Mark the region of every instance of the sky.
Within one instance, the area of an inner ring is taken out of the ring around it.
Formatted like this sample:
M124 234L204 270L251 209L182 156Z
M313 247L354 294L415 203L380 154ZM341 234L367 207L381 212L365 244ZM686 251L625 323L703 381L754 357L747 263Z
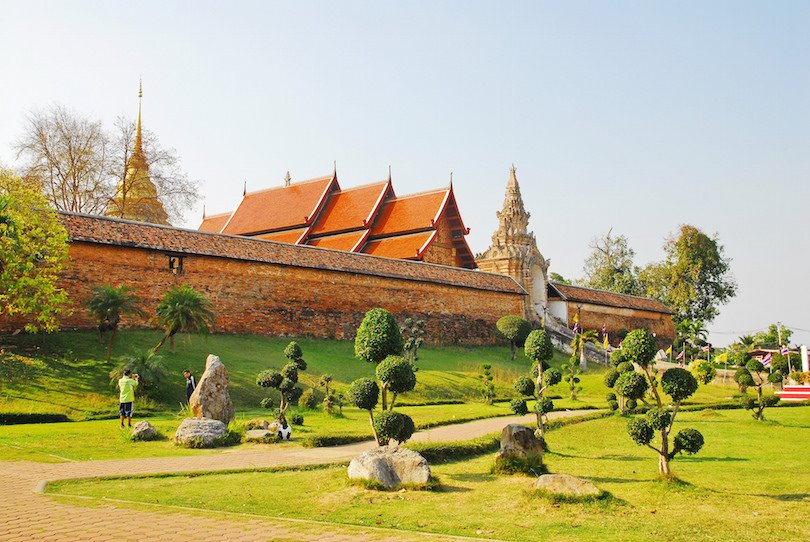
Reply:
M386 178L390 164L398 195L447 185L451 173L473 252L484 251L495 228L510 165L514 163L541 252L551 261L551 271L579 279L591 239L610 230L627 236L639 266L662 258L663 239L685 222L719 237L740 288L737 295L708 326L713 344L721 345L778 320L794 330L793 342L810 342L810 3L726 1L399 2L51 2L2 0L3 28L0 38L0 164L17 165L13 147L28 112L58 103L111 125L117 115L136 116L138 77L144 78L143 123L166 145L176 149L190 178L200 181L201 202L179 225L197 227L204 202L209 213L230 211L240 200L244 182L250 191L281 184L288 169L294 182L330 173L335 161L341 186L350 187Z

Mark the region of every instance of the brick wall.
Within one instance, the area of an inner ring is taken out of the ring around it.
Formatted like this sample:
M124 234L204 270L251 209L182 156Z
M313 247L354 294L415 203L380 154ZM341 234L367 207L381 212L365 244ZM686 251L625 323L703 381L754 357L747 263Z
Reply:
M592 329L600 331L604 323L606 325L611 342L615 347L620 343L615 334L620 328L629 331L639 328L643 328L656 335L656 341L659 348L665 348L672 344L674 337L674 326L671 315L635 309L610 307L592 304L580 303L580 324L584 330ZM573 319L577 311L577 304L570 302L568 306L568 318L569 328L573 326Z
M143 301L143 309L151 316L160 298L171 286L187 283L210 297L217 315L215 331L280 336L308 335L343 339L352 337L365 312L374 307L386 308L401 318L409 316L425 319L429 330L427 339L434 343L480 344L493 342L493 325L501 315L522 313L523 296L517 293L462 287L432 282L294 266L204 255L187 254L183 256L183 273L177 276L169 270L168 253L161 250L75 241L69 246L70 264L60 283L68 291L73 314L63 319L62 328L91 328L94 324L84 307L92 286L102 284L135 286ZM0 320L0 331L11 332L20 324ZM148 318L137 321L128 320L121 325L149 326Z

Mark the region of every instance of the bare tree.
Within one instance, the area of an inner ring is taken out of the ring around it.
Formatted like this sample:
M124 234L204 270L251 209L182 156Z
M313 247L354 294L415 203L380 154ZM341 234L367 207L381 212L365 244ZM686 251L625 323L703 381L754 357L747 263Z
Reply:
M171 219L181 218L183 212L193 206L199 199L198 192L200 184L189 179L180 166L180 160L175 149L163 147L154 133L148 130L142 130L142 146L150 178L157 191L157 196ZM113 155L111 161L109 173L117 187L116 195L123 207L137 207L143 202L136 200L142 192L129 185L127 181L127 168L135 148L136 122L122 116L117 118L114 124L114 133L111 145Z
M16 144L17 157L27 161L23 169L24 176L39 183L47 199L59 210L88 213L103 213L114 189L114 185L108 174L109 166L108 139L99 121L83 117L63 106L55 105L42 111L34 111L28 115L23 136Z

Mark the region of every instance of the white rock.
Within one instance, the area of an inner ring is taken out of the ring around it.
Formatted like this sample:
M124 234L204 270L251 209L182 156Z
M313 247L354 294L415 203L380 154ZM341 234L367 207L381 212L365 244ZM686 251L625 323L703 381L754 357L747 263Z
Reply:
M246 431L245 436L245 440L250 441L264 441L269 440L276 437L276 433L269 430L263 429L255 429Z
M415 451L400 447L383 446L364 452L352 459L348 469L348 478L353 479L363 479L377 481L385 487L390 488L402 483L424 484L429 481L431 473L430 468L425 458Z
M147 421L143 420L135 424L132 430L132 437L136 440L152 440L158 436L158 432L156 428L151 424Z
M206 418L186 418L181 423L175 434L175 441L180 444L188 446L197 446L201 444L203 447L212 445L213 441L224 436L227 431L227 426L222 421Z
M566 474L546 474L539 477L535 484L535 488L549 493L570 496L599 496L602 492L589 480L579 478Z

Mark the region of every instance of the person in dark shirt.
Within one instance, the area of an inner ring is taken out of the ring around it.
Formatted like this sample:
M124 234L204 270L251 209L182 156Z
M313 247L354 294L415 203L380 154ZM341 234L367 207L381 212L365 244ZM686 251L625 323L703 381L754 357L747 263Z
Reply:
M189 370L184 370L183 375L186 379L186 389L187 401L189 400L193 392L196 387L196 380Z

